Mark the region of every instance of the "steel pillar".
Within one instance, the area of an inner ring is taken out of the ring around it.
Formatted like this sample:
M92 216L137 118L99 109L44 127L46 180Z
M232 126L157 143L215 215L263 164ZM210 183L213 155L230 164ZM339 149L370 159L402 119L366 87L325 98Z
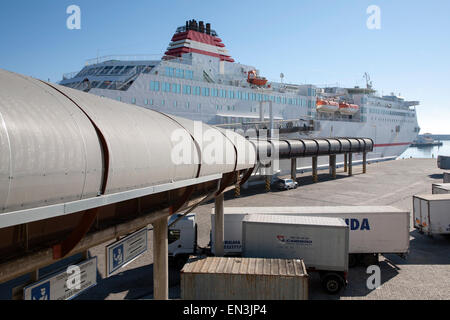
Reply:
M297 174L297 168L296 170L297 164L297 160L296 158L292 158L291 161L291 176L292 180L296 181L297 177L296 172Z
M312 157L312 173L313 181L314 183L318 182L318 174L317 172L318 158L319 157L316 156Z
M352 153L349 153L348 156L348 175L351 176L352 176Z
M365 174L367 171L367 154L365 151L363 154L363 173Z
M214 214L215 219L214 223L215 231L214 237L215 241L214 246L215 252L215 256L222 257L224 254L224 194L222 193L216 196L215 201L215 216Z
M330 171L330 175L334 180L336 177L336 155L330 155L329 162Z
M169 296L168 265L168 219L169 218L165 217L153 222L153 260L154 296L154 300L168 300Z

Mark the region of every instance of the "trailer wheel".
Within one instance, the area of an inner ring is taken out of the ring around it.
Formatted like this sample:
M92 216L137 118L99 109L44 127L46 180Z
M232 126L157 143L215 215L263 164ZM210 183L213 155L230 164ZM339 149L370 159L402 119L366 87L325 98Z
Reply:
M329 294L336 294L342 289L344 282L342 278L342 277L337 274L333 273L328 273L323 276L321 280L323 289Z

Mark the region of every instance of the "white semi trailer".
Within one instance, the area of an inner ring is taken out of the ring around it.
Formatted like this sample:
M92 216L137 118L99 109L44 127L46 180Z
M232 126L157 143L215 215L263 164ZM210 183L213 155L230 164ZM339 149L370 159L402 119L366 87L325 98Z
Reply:
M368 266L378 261L378 254L392 253L404 256L409 252L410 212L389 206L339 206L337 207L224 207L224 253L231 256L242 255L242 221L244 217L250 214L295 215L305 215L343 218L349 227L349 266L353 266L361 262ZM190 222L183 224L181 220L171 227L172 233L169 248L170 256L181 261L187 258L189 254L194 252L192 248L195 247L190 240L185 239L196 239L195 215L191 214ZM211 250L214 255L214 208L211 215L212 233L211 231Z
M370 265L378 262L378 254L394 253L405 257L409 252L410 212L389 206L318 206L316 207L225 207L224 212L224 250L226 254L234 255L241 254L242 246L242 221L244 217L250 214L293 215L304 215L343 218L349 227L349 265L354 266L359 263ZM212 225L212 236L211 247L214 254L214 208L211 217Z
M242 257L259 258L302 259L308 271L314 271L319 273L323 289L330 294L337 294L347 283L349 236L349 228L343 219L328 217L281 215L251 215L245 217L242 222Z
M414 227L420 231L428 235L445 234L450 234L450 194L434 194L430 195L427 194L423 195L416 195L413 197Z

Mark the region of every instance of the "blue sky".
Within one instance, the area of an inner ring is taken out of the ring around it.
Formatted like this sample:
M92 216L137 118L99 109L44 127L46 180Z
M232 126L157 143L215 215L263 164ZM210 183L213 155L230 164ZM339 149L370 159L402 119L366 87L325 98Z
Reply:
M423 132L450 133L450 49L450 0L413 1L399 0L331 0L227 1L174 0L170 1L62 0L16 0L2 2L0 10L0 32L2 43L0 50L0 68L55 82L59 81L63 73L80 70L86 59L115 54L163 54L176 28L189 19L203 20L211 23L236 61L254 66L270 80L278 81L280 72L284 73L286 81L294 83L333 84L344 86L366 85L362 75L368 71L379 93L398 93L410 100L420 100L422 105L418 107L419 124ZM66 8L73 3L81 8L81 30L68 30ZM381 30L370 30L365 26L369 15L365 12L369 5L378 5L381 10Z

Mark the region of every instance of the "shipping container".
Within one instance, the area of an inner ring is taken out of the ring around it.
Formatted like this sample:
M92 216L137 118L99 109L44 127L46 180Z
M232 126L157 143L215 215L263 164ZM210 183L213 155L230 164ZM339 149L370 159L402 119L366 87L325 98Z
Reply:
M443 183L439 184L432 184L432 194L446 194L450 193L450 183Z
M296 259L273 259L251 258L203 257L191 257L181 271L181 298L187 300L308 300L308 273L302 260Z
M445 156L439 155L437 159L437 162L438 168L443 169L450 169L450 156Z
M224 207L224 249L225 253L233 255L241 253L242 221L246 215L252 214L311 216L335 217L344 219L349 226L349 240L350 266L356 265L359 261L369 265L376 263L378 254L385 253L392 253L402 255L406 255L409 249L410 229L410 212L389 206L319 206L315 207ZM214 208L212 214L212 244L214 244Z
M450 183L450 172L444 172L443 175L443 183Z
M432 195L417 195L413 197L414 227L420 231L429 235L438 234L450 234L450 194L434 194Z
M348 269L348 245L349 229L343 219L338 218L303 216L263 215L247 215L242 222L242 256L247 257L274 258L302 259L307 268L313 268L319 270L341 271L346 272Z

